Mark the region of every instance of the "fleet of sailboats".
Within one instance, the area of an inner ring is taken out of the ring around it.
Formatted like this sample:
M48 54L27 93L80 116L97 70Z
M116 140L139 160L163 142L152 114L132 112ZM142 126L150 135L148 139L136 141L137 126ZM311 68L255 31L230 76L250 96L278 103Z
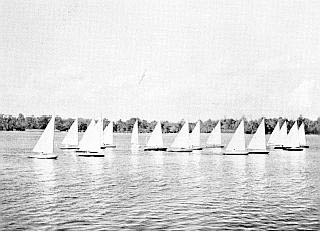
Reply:
M80 142L79 143L79 149L75 152L77 152L79 156L95 156L100 157L105 155L101 152L101 148L100 129L100 124L96 123L94 119L92 119Z
M278 121L267 143L266 144L265 125L265 119L263 118L256 132L249 143L247 149L245 145L244 121L241 121L225 150L224 155L268 154L267 145L269 148L282 149L288 151L301 151L305 148L308 148L305 132L305 124L302 122L299 128L297 120L287 134L287 122L285 121L280 129L280 121ZM70 128L62 142L60 149L75 149L79 156L104 156L101 149L108 147L115 147L113 137L113 121L110 121L103 131L103 121L101 117L96 122L93 118L88 127L84 133L79 143L78 140L78 120L76 117ZM200 136L200 121L197 122L191 134L189 131L189 124L187 119L169 148L164 146L162 132L161 123L159 120L154 129L143 150L148 151L188 152L195 150L202 150ZM58 154L54 154L54 125L55 117L54 114L33 149L34 154L28 156L31 158L48 159L56 159ZM208 137L205 148L222 148L221 139L221 122L219 121ZM137 119L134 124L131 136L131 149L140 149L139 141L138 122Z
M159 120L155 128L151 134L151 135L147 143L145 148L143 149L146 151L165 151L168 149L164 146L163 141L162 134L161 123Z
M167 149L168 152L192 152L192 149L190 144L189 129L189 125L188 121L185 121L184 125L178 133L173 142L170 148Z
M53 153L54 151L54 137L55 121L55 117L54 114L37 142L32 151L37 154L35 154L29 155L29 158L48 159L56 159L57 155Z
M283 149L284 146L287 139L287 123L285 120L279 132L279 134L277 138L277 144L279 145L275 146L274 145L274 149Z
M284 143L284 150L293 151L301 151L304 149L300 147L299 134L297 122L297 120L291 128L288 134Z

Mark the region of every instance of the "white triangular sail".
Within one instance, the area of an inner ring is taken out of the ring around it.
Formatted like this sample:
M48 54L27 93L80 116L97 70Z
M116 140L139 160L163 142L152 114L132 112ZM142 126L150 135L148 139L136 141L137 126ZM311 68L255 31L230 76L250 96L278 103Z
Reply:
M54 132L55 120L55 116L53 115L50 121L46 127L44 131L33 149L33 152L43 153L48 154L53 153L54 147Z
M111 144L109 145L113 144L113 121L110 121L108 125L104 130L103 135L103 140L104 144Z
M256 132L253 136L248 146L248 149L257 150L266 150L265 133L265 121L263 118L262 121L259 126Z
M190 135L190 143L192 147L200 147L200 121L198 121L195 126L191 134Z
M278 145L284 146L285 143L287 139L287 125L286 121L285 121L282 126L279 133L278 140Z
M299 128L299 142L300 146L305 146L307 145L305 131L305 124L302 122Z
M244 127L244 123L242 120L241 122L234 134L226 149L228 151L245 151L245 144Z
M220 120L214 129L213 129L208 138L207 143L209 145L221 145L221 125Z
M98 152L100 149L100 139L99 128L97 127L94 119L92 119L79 144L79 150L82 151Z
M175 138L174 141L171 146L173 148L190 148L189 130L189 124L187 120Z
M98 139L101 146L103 145L103 135L104 137L103 128L103 121L101 117L97 120L99 121L96 123L96 128L98 132L99 137Z
M79 142L78 141L78 119L75 119L75 120L71 126L63 141L62 140L62 144L74 146L77 146Z
M131 139L131 144L135 146L139 145L138 138L138 121L137 119L133 127Z
M278 121L273 131L270 136L269 141L268 139L268 144L269 146L276 145L280 145L279 143L280 127L279 121Z
M161 122L159 121L156 126L152 133L151 134L150 138L147 143L147 147L150 147L159 148L163 147L163 140L162 135Z
M299 139L299 133L297 123L296 121L292 127L289 132L286 140L284 144L285 147L290 147L295 148L300 146Z

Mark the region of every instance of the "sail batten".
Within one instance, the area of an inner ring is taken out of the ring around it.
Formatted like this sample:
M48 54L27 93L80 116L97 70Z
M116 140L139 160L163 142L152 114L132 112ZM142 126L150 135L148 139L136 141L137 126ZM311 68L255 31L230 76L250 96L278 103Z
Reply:
M228 151L245 151L245 145L244 128L244 123L242 120L241 122L233 136L226 149Z
M48 154L53 153L54 149L54 132L55 120L55 116L53 115L52 117L38 141L33 149L33 152L43 153Z

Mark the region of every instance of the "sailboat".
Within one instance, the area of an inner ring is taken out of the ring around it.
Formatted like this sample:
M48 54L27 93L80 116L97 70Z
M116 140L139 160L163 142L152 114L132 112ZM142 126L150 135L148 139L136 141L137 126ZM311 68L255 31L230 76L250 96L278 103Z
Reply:
M53 155L54 147L54 138L55 120L55 116L53 115L50 121L33 149L33 153L34 152L38 154L29 155L28 158L48 159L56 159L58 155L54 154Z
M138 135L139 131L138 133L138 121L137 119L133 127L131 138L131 148L134 149L134 150L139 148L139 144Z
M103 136L104 138L103 126L103 122L102 117L100 117L95 125L98 132L99 136L100 149L105 149L106 147L104 145Z
M162 134L161 123L159 120L155 128L151 134L150 138L147 143L145 149L144 147L144 151L166 151L167 149L165 146L164 148Z
M242 120L241 122L233 136L231 140L226 148L226 151L222 154L227 155L246 155L250 154L245 150L245 142L244 127L244 123Z
M167 149L168 152L192 152L192 148L190 147L189 128L189 124L187 120L185 123L175 138L175 139L170 148Z
M265 121L263 118L256 132L253 136L247 148L249 150L249 154L267 154L270 152L266 150L265 131Z
M108 125L108 127L107 125L103 132L103 146L106 148L115 148L116 146L115 144L114 146L113 135L113 121L110 121Z
M283 149L285 141L287 140L287 122L285 121L282 126L280 130L276 140L278 145L273 147L275 148L273 149Z
M282 149L289 151L301 151L304 149L300 147L299 134L298 128L297 121L296 121L290 130L287 137L286 141L284 143L284 148Z
M63 141L62 142L62 147L61 145L60 149L79 149L78 146L78 119L75 119L75 120L68 131Z
M200 129L200 121L198 121L195 126L193 130L190 135L190 140L191 148L194 150L200 150L204 149L200 146L200 134L201 136Z
M305 131L305 124L302 122L299 128L299 141L300 147L305 148L309 148L308 144L307 146Z
M270 136L268 141L267 144L268 147L281 147L281 145L279 143L280 129L280 125L279 121L278 121L273 131Z
M223 148L224 146L221 142L221 122L219 121L216 126L212 131L209 136L206 143L207 144L206 148Z
M75 151L77 152L79 156L84 156L88 157L92 156L97 157L102 157L105 155L101 153L100 130L99 125L96 124L94 119L92 119L80 142L79 143L79 150Z

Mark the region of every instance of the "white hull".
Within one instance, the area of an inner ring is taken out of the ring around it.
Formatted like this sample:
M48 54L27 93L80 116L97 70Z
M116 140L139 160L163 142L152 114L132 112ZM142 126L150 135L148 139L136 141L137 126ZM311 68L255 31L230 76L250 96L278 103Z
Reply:
M28 158L44 159L57 159L58 155L52 154L46 154L40 153L38 154L33 154L28 156Z

